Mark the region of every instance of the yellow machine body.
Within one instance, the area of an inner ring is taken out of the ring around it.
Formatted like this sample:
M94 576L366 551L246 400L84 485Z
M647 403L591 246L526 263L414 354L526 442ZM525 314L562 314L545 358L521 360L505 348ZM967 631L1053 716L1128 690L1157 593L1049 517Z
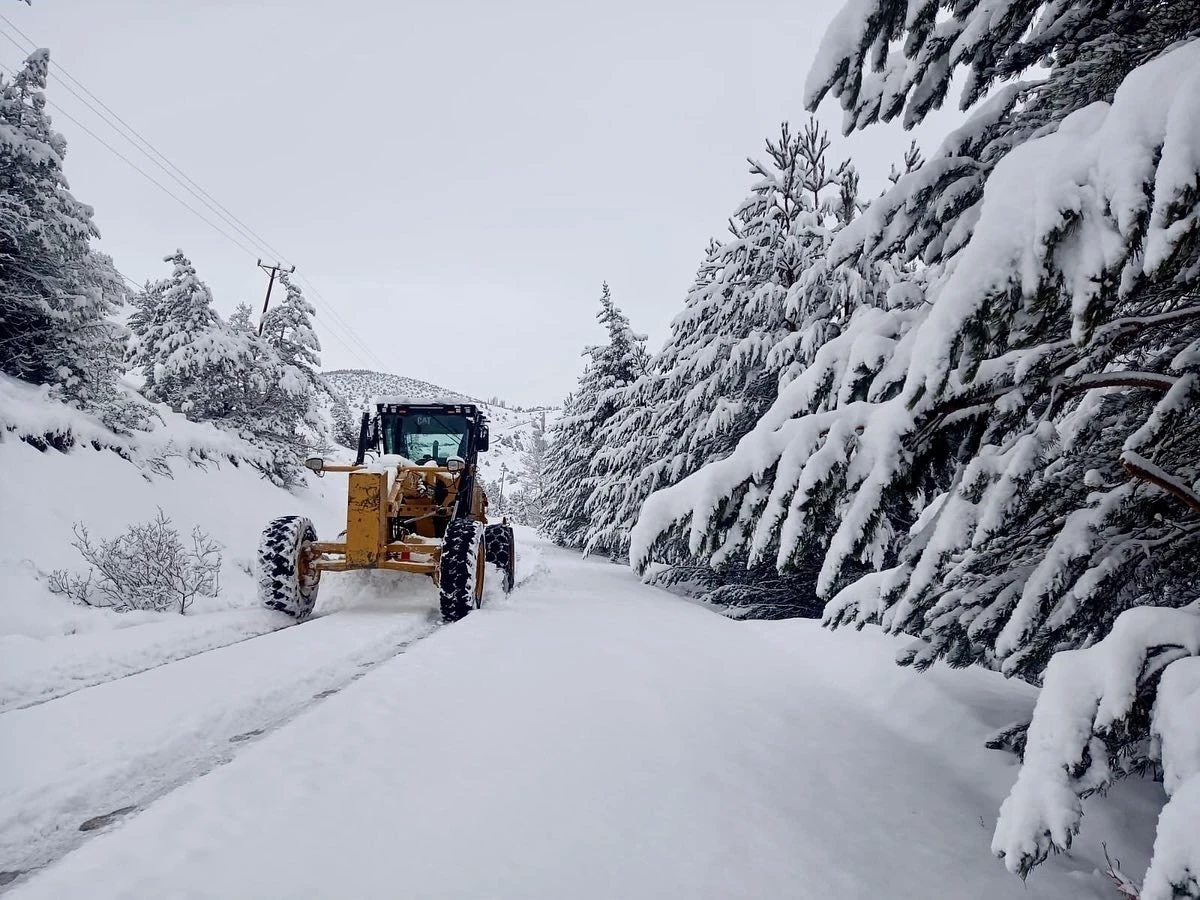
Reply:
M346 528L341 541L317 541L311 545L309 565L318 571L345 571L357 569L385 569L436 576L441 553L441 534L457 503L459 487L468 471L426 465L383 467L325 465L323 472L349 472ZM470 517L481 524L486 524L487 498L475 479L471 477L472 491Z
M319 476L338 472L348 475L345 529L333 540L320 541L312 522L303 516L285 515L272 520L263 531L257 559L260 603L301 621L314 610L321 573L376 569L431 576L435 582L443 621L455 622L483 604L485 571L489 562L501 571L503 592L514 589L517 556L513 528L505 521L487 524L487 500L476 471L478 454L489 450L489 426L476 404L454 400L422 402L395 398L376 401L376 412L362 414L357 454L353 464L335 464L315 455L303 464Z

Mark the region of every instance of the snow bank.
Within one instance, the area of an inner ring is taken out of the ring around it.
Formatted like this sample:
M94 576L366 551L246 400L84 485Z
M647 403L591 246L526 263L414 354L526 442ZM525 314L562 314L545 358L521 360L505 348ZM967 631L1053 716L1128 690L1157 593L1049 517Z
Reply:
M195 462L221 459L268 463L263 451L248 444L236 436L209 423L192 422L161 404L151 406L162 419L162 424L149 432L115 433L93 416L52 398L49 387L33 385L0 374L0 440L25 439L64 448L91 445L94 449L107 448L144 466L160 467L165 460L177 458Z
M83 839L78 826L86 820L125 807L138 806L228 757L231 745L279 724L309 706L317 693L338 690L370 666L395 655L398 648L435 628L433 600L425 582L403 599L393 595L334 616L320 616L302 624L83 690L60 699L0 715L0 744L4 765L0 767L0 869L23 871L44 864Z
M0 442L0 508L19 513L0 520L0 567L7 573L0 599L0 634L23 633L34 637L100 627L148 621L144 615L130 617L76 607L50 594L43 579L56 568L80 568L84 564L71 544L73 523L84 521L95 536L112 536L131 522L152 518L160 506L184 534L196 524L221 543L223 556L219 596L197 599L195 612L253 605L256 592L250 574L261 528L274 516L297 512L314 518L319 534L331 535L344 528L337 504L344 504L344 485L331 479L294 494L275 487L250 468L210 462L202 467L174 459L161 474L151 474L112 452L81 448L65 454L54 450L40 451L21 441Z
M255 586L250 575L261 529L274 516L297 512L313 519L320 535L333 536L344 527L344 480L310 478L307 487L291 492L275 487L250 465L234 463L253 451L231 434L164 412L162 424L149 434L117 435L89 416L50 399L44 390L0 377L0 549L0 708L22 705L274 628L259 615L210 619L204 613L256 606ZM82 570L85 565L72 545L74 522L84 522L95 538L112 537L131 523L152 519L160 507L183 535L197 525L221 544L223 559L218 597L199 598L187 616L142 612L120 613L77 606L49 592L45 578L56 569ZM128 628L129 633L109 641L95 633ZM71 446L67 453L53 446Z
M257 608L188 616L147 614L149 621L133 622L126 627L36 638L21 633L0 635L0 712L42 702L93 685L129 676L169 661L176 660L285 627L290 622L273 611ZM122 624L119 614L112 614L111 624ZM81 617L92 611L81 610Z

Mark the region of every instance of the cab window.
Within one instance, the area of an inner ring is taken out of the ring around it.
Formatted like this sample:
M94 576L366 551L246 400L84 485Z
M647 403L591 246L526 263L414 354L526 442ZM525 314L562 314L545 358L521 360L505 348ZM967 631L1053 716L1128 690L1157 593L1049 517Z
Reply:
M450 456L468 457L469 423L465 417L459 415L412 412L405 414L386 414L382 416L381 426L384 453L399 455L419 464L434 462L440 466L445 466Z

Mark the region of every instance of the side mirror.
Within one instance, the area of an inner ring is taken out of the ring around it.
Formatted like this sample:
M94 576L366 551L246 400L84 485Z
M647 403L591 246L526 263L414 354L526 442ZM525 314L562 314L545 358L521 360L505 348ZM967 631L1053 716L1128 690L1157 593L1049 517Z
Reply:
M479 452L486 452L489 448L489 429L486 425L481 428L479 436L479 444L478 448Z
M325 461L323 457L317 456L306 458L304 466L315 473L319 476L323 476L325 467Z

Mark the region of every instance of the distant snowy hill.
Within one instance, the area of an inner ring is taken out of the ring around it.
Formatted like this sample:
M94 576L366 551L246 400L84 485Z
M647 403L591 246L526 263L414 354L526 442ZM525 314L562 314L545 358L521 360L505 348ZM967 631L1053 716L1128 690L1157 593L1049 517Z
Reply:
M341 369L327 371L322 374L323 379L332 389L345 398L352 412L356 414L367 407L371 398L377 396L402 396L420 400L432 400L446 398L462 402L481 403L476 398L417 379L399 375L360 369Z
M490 423L491 437L490 451L480 457L480 470L488 486L492 512L513 512L502 507L501 497L509 498L532 483L535 475L528 471L527 456L539 431L551 427L561 411L558 407L511 408L500 403L486 401L418 379L396 374L359 369L343 369L324 372L322 377L331 390L345 399L355 419L368 407L372 397L399 395L419 400L449 399L477 404L484 409Z

